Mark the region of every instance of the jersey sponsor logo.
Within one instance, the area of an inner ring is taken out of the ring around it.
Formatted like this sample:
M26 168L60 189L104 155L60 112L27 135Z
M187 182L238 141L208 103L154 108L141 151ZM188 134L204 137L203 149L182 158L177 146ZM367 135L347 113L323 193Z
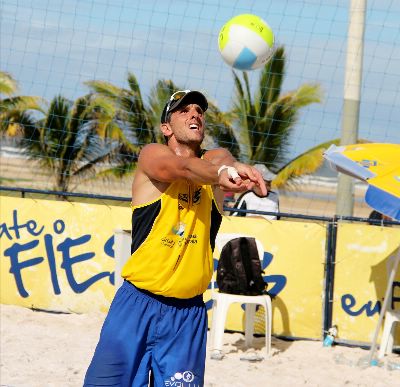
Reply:
M198 239L196 234L190 234L186 237L182 238L178 241L178 245L181 246L184 244L186 245L191 244L196 244L198 243Z
M186 193L179 193L178 196L178 201L181 201L187 203L189 202L189 195Z
M181 193L183 192L178 193L178 209L181 210L188 206L195 205L199 205L201 201L201 198L202 186L198 186L194 191L189 191L189 193Z
M172 227L172 232L176 235L178 235L182 237L184 233L186 225L182 222L179 222L176 226Z
M202 187L200 187L194 191L194 194L192 200L193 200L193 204L199 204L200 202L201 197L201 193Z
M173 239L166 237L165 237L161 239L161 243L163 246L167 246L167 247L171 248L175 245L175 241Z

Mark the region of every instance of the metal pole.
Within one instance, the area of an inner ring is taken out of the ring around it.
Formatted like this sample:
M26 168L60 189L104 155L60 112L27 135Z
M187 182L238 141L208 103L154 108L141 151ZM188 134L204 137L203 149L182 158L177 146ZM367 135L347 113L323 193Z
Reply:
M349 20L348 39L346 65L345 71L344 96L341 141L341 145L355 144L358 139L358 133L360 102L361 81L362 73L363 47L365 20L366 0L351 0ZM339 178L337 190L336 209L336 215L349 216L353 215L354 201L354 180L350 177L339 173Z
M324 304L323 327L323 338L324 340L329 329L332 325L333 317L334 287L335 268L336 258L337 234L337 230L338 226L336 217L334 217L331 222L328 223L327 232L327 241L325 273L325 297Z

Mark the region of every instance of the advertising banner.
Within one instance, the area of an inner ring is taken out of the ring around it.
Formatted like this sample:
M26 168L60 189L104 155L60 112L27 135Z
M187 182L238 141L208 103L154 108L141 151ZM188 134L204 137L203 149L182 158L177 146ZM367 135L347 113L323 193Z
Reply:
M128 204L124 207L84 203L16 198L1 196L0 205L0 302L53 311L82 313L92 311L107 311L115 292L114 230L118 229L131 230L131 210ZM324 284L326 253L326 223L279 220L270 221L255 217L223 217L219 235L237 235L253 237L260 241L264 250L262 260L263 275L272 296L273 319L272 334L293 337L318 339L322 338L324 295ZM333 323L338 326L340 340L355 342L371 342L388 280L388 268L393 260L393 254L400 244L400 233L398 227L384 227L359 224L338 224L334 282ZM226 323L226 330L244 331L244 305L231 305ZM398 274L392 290L393 296L392 304L395 309L400 308L400 278ZM255 333L263 333L265 329L263 311L261 307L256 314ZM204 297L208 310L211 310L211 285ZM218 246L214 252L214 267L216 271L220 253ZM214 288L216 275L215 270L213 280ZM396 343L400 341L397 333Z
M338 338L344 340L371 344L377 323L388 281L388 273L393 262L395 253L400 245L400 231L398 227L385 227L360 224L339 224L337 241L334 286L333 321L338 327ZM400 310L400 274L398 270L391 292L393 294L391 307L396 310ZM400 342L400 333L398 329L396 343Z
M80 313L95 310L107 310L114 293L114 268L113 233L115 228L130 228L130 208L70 202L2 197L0 203L0 269L1 273L0 302L4 303L55 311Z

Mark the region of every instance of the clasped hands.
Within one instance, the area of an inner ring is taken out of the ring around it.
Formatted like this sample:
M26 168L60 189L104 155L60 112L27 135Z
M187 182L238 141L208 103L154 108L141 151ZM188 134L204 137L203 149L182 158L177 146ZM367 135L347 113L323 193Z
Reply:
M257 194L264 197L267 193L267 189L264 181L259 171L255 168L249 165L240 162L236 162L231 166L223 165L218 169L219 185L221 190L238 193L253 190Z

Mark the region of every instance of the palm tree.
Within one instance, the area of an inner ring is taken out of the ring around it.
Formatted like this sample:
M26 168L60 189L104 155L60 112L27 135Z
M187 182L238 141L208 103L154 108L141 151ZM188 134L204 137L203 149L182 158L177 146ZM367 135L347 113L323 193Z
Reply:
M277 176L274 180L274 186L289 188L296 185L295 181L294 179L303 175L312 174L319 168L320 168L324 161L323 154L332 144L339 146L342 139L338 138L317 145L298 156L279 168L276 172ZM356 142L361 144L371 142L368 140L360 138Z
M206 114L207 118L206 136L205 143L210 144L210 147L222 147L227 149L239 160L241 153L240 147L233 128L232 123L234 119L234 116L232 112L223 112L213 102L209 101L209 107Z
M277 176L274 180L274 186L278 187L284 187L289 188L293 185L295 185L295 178L305 175L314 173L324 163L323 153L331 144L340 145L340 139L335 139L320 144L310 149L291 160L279 168L276 172ZM363 140L359 141L363 143Z
M133 73L128 73L128 81L129 89L120 88L108 82L95 80L84 83L95 93L92 106L98 105L105 115L103 122L104 129L110 131L110 127L114 133L114 136L117 132L121 140L124 138L123 133L124 129L128 129L135 135L135 141L137 145L153 142L155 138L153 125L150 121L150 115L144 104L139 85L136 78Z
M321 102L321 93L319 85L313 84L304 84L295 90L282 95L282 87L285 71L285 56L283 47L278 47L261 72L259 81L253 97L251 91L247 73L243 72L243 82L233 70L236 93L232 111L234 131L234 136L241 147L241 153L240 158L246 162L267 164L272 169L279 172L278 167L286 158L286 151L290 143L290 138L298 118L300 109L312 103ZM315 171L322 164L322 148L318 148L300 158L296 158L294 162L298 165L288 173L288 169L284 170L288 179L295 176ZM281 185L286 182L282 173Z
M11 137L16 136L20 136L24 130L24 124L31 124L26 113L29 110L37 110L42 111L40 104L41 100L39 97L21 96L15 96L18 90L18 85L16 80L7 72L0 71L0 133ZM3 95L7 97L3 99Z
M51 102L45 117L26 127L21 144L23 151L29 158L38 160L43 166L52 170L55 177L55 190L66 192L70 189L71 179L76 176L84 176L90 173L96 173L99 163L110 160L118 146L118 141L99 135L94 124L97 112L90 110L91 95L76 99L75 103L61 96L56 96Z
M128 173L134 168L140 149L146 144L152 142L165 143L164 137L159 129L161 114L166 102L175 91L183 89L170 80L159 80L150 92L147 106L143 101L137 80L133 74L129 72L128 79L129 89L119 88L107 82L101 81L93 81L85 82L96 95L92 107L99 105L110 121L103 123L108 126L111 122L122 130L123 127L134 134L134 141L130 144L133 154L129 161L125 163L126 159L122 157L118 166L112 172L119 175ZM230 149L235 155L239 155L239 146L233 135L231 124L231 114L222 112L213 102L209 101L209 108L207 112L207 124L205 144L213 147L217 145Z
M129 88L120 88L108 82L95 80L89 81L85 83L91 90L94 94L90 105L90 109L98 112L97 122L93 122L101 132L103 136L107 136L119 140L119 149L116 164L103 172L103 174L112 174L120 177L130 172L135 168L140 150L147 143L158 141L162 141L156 133L155 127L157 122L156 115L160 108L156 103L157 94L162 90L153 91L154 96L151 105L151 110L146 107L142 97L139 85L136 78L133 73L129 73L127 77Z
M207 113L206 146L221 146L229 149L234 156L248 162L263 162L277 167L285 158L291 134L297 119L299 110L304 106L321 100L319 86L306 84L287 94L280 95L284 72L284 48L279 47L261 73L259 87L253 100L251 95L247 73L243 74L244 86L235 72L233 73L236 87L236 99L233 110L225 113L210 101ZM118 166L108 171L121 176L134 169L140 149L147 143L155 141L161 143L165 142L162 134L158 129L160 116L165 103L173 92L180 89L171 80L160 80L150 91L148 107L144 103L136 77L130 72L128 78L129 89L120 88L103 81L90 81L86 83L95 94L94 101L91 108L99 108L104 118L102 126L107 129L111 125L132 134L120 138L127 149L125 154L121 154ZM317 150L297 160L297 167L286 169L284 175L292 177L313 171L322 163L322 150ZM125 141L133 135L133 141Z
M210 100L208 102L209 106L207 113L207 118L206 137L203 145L211 147L222 146L231 150L235 154L239 154L239 147L236 140L233 136L231 124L231 117L229 113L225 113L220 110L215 103ZM157 143L164 143L165 141L161 131L157 129L159 127L161 114L166 102L175 91L184 89L179 87L170 80L159 80L155 86L151 89L149 99L149 109L147 110L151 124L155 133Z
M112 168L108 169L104 173L116 175L120 177L132 171L135 167L140 149L145 145L152 142L164 143L165 140L159 128L161 114L166 102L172 93L182 88L180 88L170 80L159 80L156 84L150 91L147 105L144 101L141 94L139 85L134 74L128 72L128 79L129 89L120 88L108 82L93 80L86 83L94 94L90 109L99 111L102 117L99 121L104 132L110 131L111 126L114 133L125 133L119 136L120 144L120 150L117 164Z

